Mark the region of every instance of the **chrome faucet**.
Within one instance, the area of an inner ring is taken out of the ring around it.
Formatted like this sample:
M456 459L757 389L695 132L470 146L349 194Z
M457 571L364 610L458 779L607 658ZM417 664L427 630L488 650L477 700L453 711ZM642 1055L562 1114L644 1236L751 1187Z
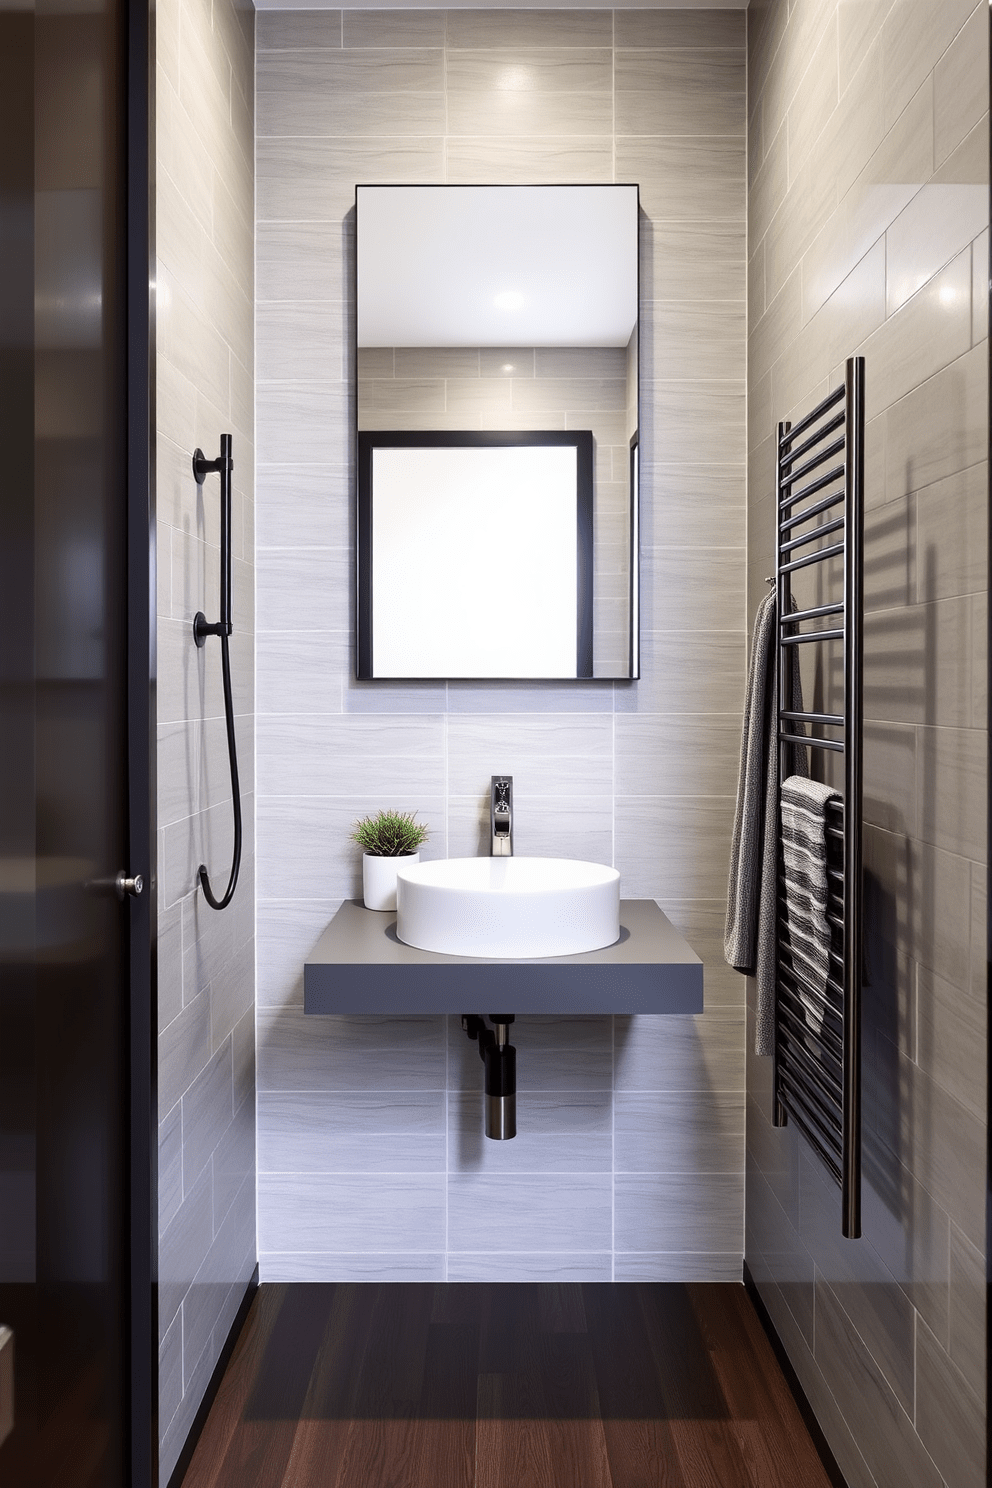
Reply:
M491 779L491 856L512 856L513 851L512 828L512 777L494 775Z

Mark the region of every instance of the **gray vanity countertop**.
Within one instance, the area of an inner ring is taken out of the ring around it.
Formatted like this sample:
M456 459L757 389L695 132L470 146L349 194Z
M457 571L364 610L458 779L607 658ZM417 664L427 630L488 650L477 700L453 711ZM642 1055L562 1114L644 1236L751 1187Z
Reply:
M360 901L346 901L336 913L305 964L304 983L305 1013L312 1014L510 1012L560 1014L700 1013L703 1009L703 963L653 900L621 900L621 937L613 946L579 955L525 960L495 960L444 955L407 946L396 937L395 913L367 911Z

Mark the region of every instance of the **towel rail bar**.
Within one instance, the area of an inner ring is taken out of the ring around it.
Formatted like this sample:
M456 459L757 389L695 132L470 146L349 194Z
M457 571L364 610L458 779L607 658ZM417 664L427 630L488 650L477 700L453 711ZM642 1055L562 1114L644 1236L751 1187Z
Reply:
M816 1004L815 1009L821 1020L821 1027L817 1032L818 1040L823 1041L840 1064L842 1053L842 1037L840 1032L826 1023L827 1013L840 1021L841 1016L837 1010L825 1004ZM793 1017L797 1016L797 1009L805 1010L811 1005L786 987L782 994L791 1000L791 1007L787 1004L786 1011Z
M808 619L820 618L835 614L843 613L843 601L808 608L803 611L794 611L779 622L782 627L798 624Z
M789 475L782 475L782 485L784 490L790 487L833 457L844 452L846 441L842 437L820 451Z
M862 855L863 750L863 580L865 359L850 358L843 383L794 425L779 423L776 465L776 584L778 613L777 694L778 786L791 771L795 747L840 756L843 782L842 795L825 806L826 910L818 943L829 958L830 975L820 993L809 982L818 975L789 923L781 827L779 831L779 882L776 897L776 969L773 1121L779 1126L791 1119L841 1188L843 1236L856 1239L861 1233L861 1092L860 1007L863 954ZM843 667L843 711L803 711L801 702L785 707L794 698L793 677L803 646L815 649L801 653L830 670L824 681L832 685L840 661ZM823 571L814 567L838 558L843 571L843 601L831 601L822 593ZM817 587L804 607L794 607L793 577L808 569ZM836 615L837 624L798 635L800 621L822 621ZM807 737L801 725L839 730L839 738ZM805 525L840 506L842 511L808 531ZM841 643L833 651L816 651L818 642ZM817 542L816 551L795 552Z
M818 562L840 555L844 554L845 546L842 542L827 547L814 553L781 565L779 570L782 575L794 572Z
M845 416L843 411L821 427L799 446L791 448L789 452L780 456L780 468L784 469L822 442L828 436L845 425Z
M818 993L806 976L796 967L780 957L778 963L780 970L793 978L803 995L811 995L827 1002L827 992L836 996L841 1006L836 1010L842 1014L843 1000L843 988L840 982L828 975L824 993ZM808 957L803 956L801 951L787 942L780 948L793 957L798 956L805 964L809 964ZM843 958L836 953L828 953L831 960L837 964L842 964Z
M843 715L787 710L782 709L779 713L780 718L801 722L842 726L844 722Z
M780 522L780 529L783 534L802 524L825 511L829 510L844 500L844 491L840 490L791 517ZM791 506L802 497L802 493L789 499L788 504ZM839 478L843 473L842 468L837 476L824 478L828 484L830 478Z
M796 504L830 485L834 481L843 479L845 473L843 465L836 467L797 492L793 491L790 495L779 501L779 509L794 508ZM805 519L804 514L800 513L797 517L798 523ZM840 496L843 500L843 491Z
M794 1035L787 1029L782 1029L786 1067L790 1067L794 1078L802 1080L803 1091L811 1107L817 1109L832 1125L838 1122L842 1112L842 1094L839 1080L835 1095L820 1079L812 1057L803 1058L797 1050L803 1046L798 1046Z
M811 1122L801 1108L789 1100L789 1114L796 1124L801 1133L839 1185L842 1184L842 1168L843 1154L835 1147L831 1148L824 1139L816 1133ZM787 1089L791 1083L786 1076L785 1082Z
M810 632L788 637L782 637L780 643L784 646L793 646L811 642L835 639L843 639L845 631L841 628L831 628L826 630Z
M844 529L845 523L843 517L841 517L815 527L811 531L782 544L781 551L785 553L794 551L805 545L818 540L833 533ZM791 616L785 618L791 621Z
M832 391L794 426L785 426L785 442L791 443L840 402L845 396L846 386L842 384Z
M815 1030L811 1028L804 1014L807 1010L804 1004L797 999L798 1011L796 1006L791 1007L787 1005L780 1008L780 1013L788 1022L796 1025L798 1031L805 1036L812 1033L818 1043L822 1044L838 1066L842 1068L842 1038L824 1026L823 1015L818 1013L821 1026Z
M803 1083L799 1085L804 1104L811 1115L816 1114L821 1121L826 1120L831 1124L824 1131L824 1136L828 1137L835 1148L840 1148L835 1134L836 1125L840 1111L840 1102L825 1100L815 1086L806 1082L806 1074L797 1061L788 1056L791 1061L791 1069L787 1068L786 1073L799 1083L801 1073Z
M809 746L840 753L844 753L844 745L838 741L798 735L780 731L778 737L780 742Z

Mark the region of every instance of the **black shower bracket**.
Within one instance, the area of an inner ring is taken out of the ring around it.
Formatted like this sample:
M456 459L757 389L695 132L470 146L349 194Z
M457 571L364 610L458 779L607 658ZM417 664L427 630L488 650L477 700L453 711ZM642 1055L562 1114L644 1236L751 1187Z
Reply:
M198 487L202 487L208 474L219 473L221 490L220 535L220 617L217 623L209 623L202 611L195 615L192 626L196 646L202 649L208 636L217 635L221 642L221 656L227 739L232 787L234 822L234 843L232 865L227 889L220 899L213 893L206 865L200 863L196 877L208 905L215 910L224 910L232 900L239 876L242 848L242 814L234 719L233 692L231 678L229 639L233 631L231 616L231 584L232 562L231 521L233 462L231 433L220 436L220 456L213 460L207 459L198 447L192 457L193 474Z
M198 648L204 647L208 635L229 636L234 632L231 617L231 478L234 468L232 453L232 436L224 433L221 437L221 453L215 460L208 459L198 447L192 455L192 469L197 486L201 488L208 474L218 473L221 479L221 586L220 619L211 625L202 611L197 612L193 621L194 640Z

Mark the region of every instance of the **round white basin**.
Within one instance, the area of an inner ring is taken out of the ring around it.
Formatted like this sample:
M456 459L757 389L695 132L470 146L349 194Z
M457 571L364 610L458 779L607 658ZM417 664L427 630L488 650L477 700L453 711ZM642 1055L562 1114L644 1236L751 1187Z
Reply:
M396 935L405 944L444 954L485 958L524 959L578 954L611 945L619 938L619 872L611 867L576 860L517 857L432 860L398 870Z

